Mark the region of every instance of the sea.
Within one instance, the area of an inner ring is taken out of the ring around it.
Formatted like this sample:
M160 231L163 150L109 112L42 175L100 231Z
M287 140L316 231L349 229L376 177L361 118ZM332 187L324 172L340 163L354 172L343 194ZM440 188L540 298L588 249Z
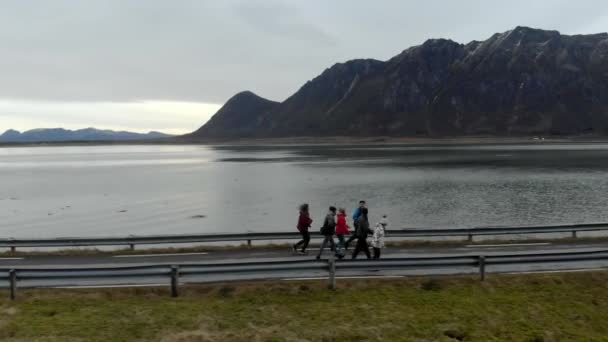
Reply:
M368 202L371 224L387 214L390 229L413 228L490 227L608 222L608 143L559 143L535 142L530 144L422 145L160 145L38 146L0 148L0 238L80 237L207 233L284 232L295 231L299 204L309 202L314 229L318 229L329 206L343 207L350 215L360 199Z

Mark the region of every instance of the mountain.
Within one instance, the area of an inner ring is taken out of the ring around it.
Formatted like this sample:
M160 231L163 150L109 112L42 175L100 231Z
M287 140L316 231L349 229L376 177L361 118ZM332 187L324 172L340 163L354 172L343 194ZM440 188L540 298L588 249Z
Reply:
M193 134L203 136L205 135L219 137L226 135L247 135L251 132L256 130L259 125L264 121L269 113L278 108L279 103L264 99L249 91L245 91L234 96L202 127Z
M461 44L445 39L432 39L413 47L386 61L363 59L336 64L306 84L282 103L272 102L249 92L237 94L202 127L188 136L201 139L210 138L312 136L438 136L493 135L498 136L608 134L608 34L562 36L559 32L521 27L512 30L494 35L486 40Z
M0 135L0 142L20 143L43 142L57 142L80 141L114 141L135 140L154 139L171 137L172 136L158 132L150 132L146 134L142 134L122 131L100 130L92 128L77 130L68 130L60 128L53 128L51 129L35 129L26 131L22 133L15 130L7 130L4 134Z

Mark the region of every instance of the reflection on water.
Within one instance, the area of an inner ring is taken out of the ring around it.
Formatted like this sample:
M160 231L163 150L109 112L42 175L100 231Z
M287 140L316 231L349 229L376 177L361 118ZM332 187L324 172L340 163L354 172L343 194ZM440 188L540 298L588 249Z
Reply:
M368 200L372 222L384 214L390 215L391 228L520 225L608 221L605 207L608 197L608 144L535 144L531 145L433 146L193 146L107 146L0 148L0 237L15 237L200 233L263 231L289 231L294 229L298 203L310 202L316 230L328 205L344 206L350 213L360 199Z

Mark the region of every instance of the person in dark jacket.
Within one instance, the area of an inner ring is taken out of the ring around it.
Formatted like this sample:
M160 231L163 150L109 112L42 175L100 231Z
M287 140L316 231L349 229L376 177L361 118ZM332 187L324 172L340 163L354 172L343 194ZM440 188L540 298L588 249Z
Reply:
M353 225L356 232L358 221L358 220L361 214L361 210L364 208L367 208L365 200L361 200L360 202L359 200L359 207L357 207L353 213ZM345 249L348 249L348 247L352 241L356 238L356 234L354 234L349 237L344 245Z
M321 234L325 237L320 248L319 253L316 257L317 260L319 260L325 247L329 244L332 252L335 252L335 243L333 237L335 233L336 225L336 219L335 221L336 213L336 209L334 206L330 206L329 211L325 218L324 223L321 229Z
M367 238L369 234L373 234L374 233L370 230L368 218L368 212L367 208L362 208L359 217L357 221L357 225L356 230L354 235L357 239L357 244L355 249L352 255L352 259L356 258L359 252L363 251L367 257L367 259L372 259L369 251L369 247L367 243Z
M297 252L298 247L302 246L300 253L305 254L308 245L310 241L310 234L309 229L313 221L310 217L309 210L309 205L305 203L300 206L299 211L299 217L297 225L297 229L298 229L302 236L302 240L297 243L293 245L293 249L294 253Z

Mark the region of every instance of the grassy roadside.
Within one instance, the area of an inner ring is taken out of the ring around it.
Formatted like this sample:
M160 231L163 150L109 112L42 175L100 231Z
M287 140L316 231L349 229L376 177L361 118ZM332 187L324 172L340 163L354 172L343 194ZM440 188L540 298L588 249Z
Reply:
M376 340L405 341L519 341L608 340L608 272L516 276L512 275L493 275L484 283L469 277L429 278L410 278L395 280L340 281L338 291L328 291L322 282L290 283L285 282L197 286L185 287L179 299L169 298L166 289L60 290L43 290L21 291L16 302L9 302L4 295L0 300L0 341L166 341L349 341Z
M245 244L228 246L208 246L202 245L190 247L170 247L168 248L142 247L132 250L127 248L108 250L102 250L94 248L70 248L52 251L21 251L11 252L7 250L0 252L0 257L48 256L84 256L107 255L126 255L149 254L187 253L208 252L224 252L254 250L287 250L291 247L291 243L273 243L269 244L259 242L249 247ZM503 244L532 243L547 242L555 245L576 243L579 244L587 244L608 242L608 237L582 237L578 238L537 239L515 240L483 240L472 242L457 240L433 241L414 240L392 241L387 242L387 247L410 248L428 248L461 247L467 245ZM310 247L318 247L318 244L311 243Z

